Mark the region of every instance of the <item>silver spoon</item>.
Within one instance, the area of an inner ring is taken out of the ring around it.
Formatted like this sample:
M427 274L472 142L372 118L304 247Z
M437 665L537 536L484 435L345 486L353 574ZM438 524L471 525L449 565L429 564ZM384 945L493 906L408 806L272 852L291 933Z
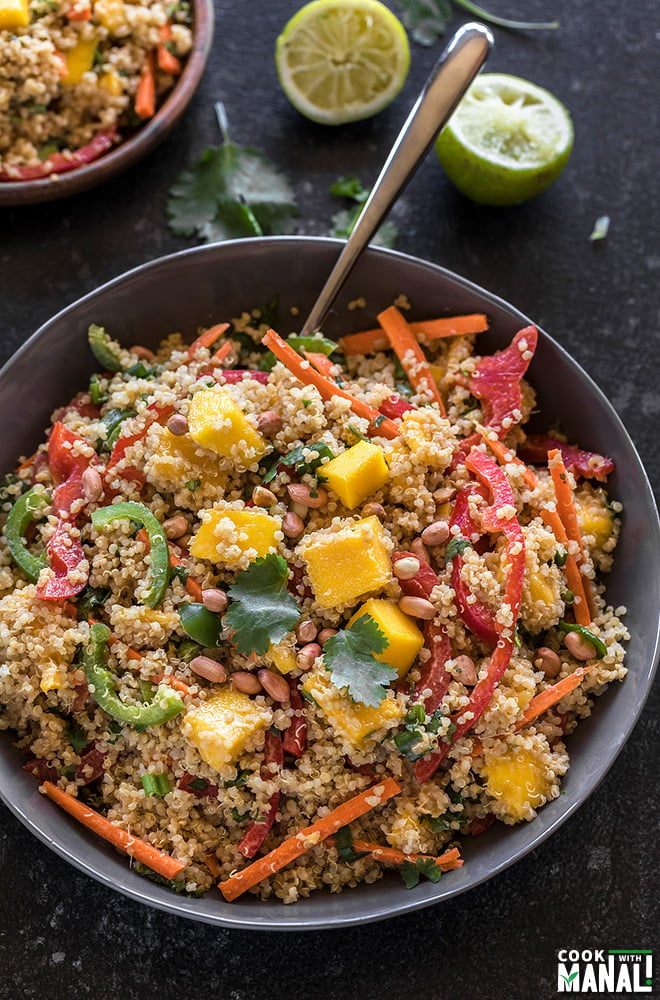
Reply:
M426 155L440 130L446 123L472 81L485 61L493 44L492 34L485 26L470 22L459 29L443 51L402 128L347 241L334 267L303 326L302 333L312 333L319 328L359 256L374 234L385 216Z

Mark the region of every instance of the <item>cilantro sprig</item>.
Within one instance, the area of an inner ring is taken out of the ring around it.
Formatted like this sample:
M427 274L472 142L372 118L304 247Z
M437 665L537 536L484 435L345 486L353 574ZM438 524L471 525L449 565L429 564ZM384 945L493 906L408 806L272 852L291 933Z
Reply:
M322 477L317 471L325 458L331 460L336 456L326 443L319 442L314 444L294 448L285 455L276 457L262 478L262 483L266 484L272 481L277 475L279 465L294 469L297 474L316 474L318 480L322 482ZM309 457L309 453L315 453L314 457Z
M413 41L424 46L431 45L444 34L453 16L452 0L399 0L404 25L410 31ZM453 0L455 6L477 17L481 20L495 26L515 30L552 30L559 28L559 22L534 22L514 20L493 14L469 0Z
M270 645L281 641L300 619L301 612L294 598L288 593L287 586L289 571L285 559L279 554L270 554L254 561L248 569L238 574L234 583L227 591L231 603L225 617L225 625L233 633L230 640L238 653L264 655Z
M206 149L191 169L182 172L170 190L167 212L171 229L180 236L196 236L207 242L216 242L239 237L272 235L289 232L297 210L293 191L286 177L256 149L236 145L229 136L226 114L222 104L217 104L216 111L223 139L222 145Z
M336 197L346 199L351 203L350 207L342 209L333 216L331 235L346 240L350 235L365 204L370 194L370 189L365 189L358 178L352 176L340 178L330 186L330 193ZM395 244L398 233L397 226L392 222L385 222L374 235L372 242L376 245L392 248Z
M430 858L417 858L415 862L409 861L404 861L400 868L400 873L406 888L411 889L415 887L419 884L422 877L433 883L437 883L440 879L442 872L441 867L436 863L434 859Z
M397 675L397 670L388 664L376 659L375 654L382 654L389 644L384 634L371 616L364 614L353 623L350 628L340 631L326 641L323 651L326 669L330 671L333 684L338 688L346 688L353 701L377 708L385 698L387 687Z

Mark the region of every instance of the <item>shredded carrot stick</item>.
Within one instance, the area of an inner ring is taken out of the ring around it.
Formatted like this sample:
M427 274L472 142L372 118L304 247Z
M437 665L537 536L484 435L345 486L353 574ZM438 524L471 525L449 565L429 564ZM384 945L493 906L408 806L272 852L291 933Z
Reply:
M547 688L532 699L522 716L515 724L514 729L518 730L529 724L556 704L579 686L584 676L594 664L584 667L580 667L553 685Z
M479 333L488 329L488 319L483 313L469 315L410 322L408 326L417 339L423 342L454 336ZM368 354L389 348L390 344L381 327L344 336L340 341L345 355Z
M170 21L160 26L160 32L161 42L158 47L157 56L157 60L158 68L163 72L175 76L181 74L181 61L169 50L168 43L172 43L172 31Z
M333 370L333 362L323 353L303 351L305 357L321 374L334 379L332 368Z
M152 678L156 684L166 683L174 689L185 695L192 695L192 688L182 680L172 675L163 673Z
M221 872L221 868L217 859L213 853L209 852L205 854L205 863L209 871L214 878L218 878Z
M573 607L575 617L578 623L588 628L591 623L591 616L583 582L575 556L568 550L569 540L562 522L557 512L541 509L540 515L545 524L552 530L558 543L566 550L567 556L564 569L569 587L577 599Z
M36 452L22 462L15 470L15 474L19 474L23 471L29 468L33 463L36 457L37 453Z
M381 312L377 317L411 383L419 393L427 396L430 400L438 403L441 414L446 415L443 399L433 377L430 366L416 338L404 317L394 305Z
M167 879L175 879L181 873L185 866L184 862L175 859L112 823L100 814L49 781L45 781L42 786L47 796L86 827L121 850L138 860Z
M86 21L91 19L92 15L91 5L88 3L76 3L69 11L66 15L67 20L74 22Z
M364 790L303 830L288 838L264 856L219 884L219 888L227 901L233 901L245 892L304 854L309 849L333 835L341 828L400 793L401 788L394 778L388 778Z
M62 606L62 612L66 615L71 618L77 618L77 610L75 602L69 601L65 601Z
M224 362L230 354L232 350L232 345L230 341L225 341L218 350L214 353L213 358L219 362Z
M303 360L292 347L283 340L274 330L270 329L264 337L262 341L301 383L315 386L326 402L335 396L339 396L349 401L353 412L374 424L381 436L391 439L399 436L399 429L391 419L385 418L370 406L354 397L325 376L316 371L307 360Z
M225 322L217 324L207 329L199 336L195 339L188 349L188 358L192 360L200 348L210 348L229 328L230 324Z
M135 112L139 118L146 119L153 117L155 113L156 101L155 61L153 52L149 52L143 67L135 98Z
M579 525L574 499L563 458L559 449L554 449L548 452L548 465L554 488L557 504L557 511L569 539L577 544L579 551L579 567L590 616L594 618L595 608L590 580L585 575L582 568L586 563L586 556Z
M484 427L480 425L475 428L495 456L500 464L513 464L520 468L525 482L532 490L537 486L539 481L534 471L521 460L515 453L511 451L498 439L493 440L490 436L489 431Z
M407 854L400 850L394 848L363 840L354 838L352 842L353 849L357 852L365 852L371 854L374 860L387 864L400 865L407 861L414 863L418 860L431 860L444 871L452 870L461 867L463 863L458 848L453 848L438 856L419 853Z
M189 576L185 582L184 587L188 594L197 602L202 602L203 587L195 580ZM170 565L173 568L184 565L182 560L176 555L172 545L169 545Z

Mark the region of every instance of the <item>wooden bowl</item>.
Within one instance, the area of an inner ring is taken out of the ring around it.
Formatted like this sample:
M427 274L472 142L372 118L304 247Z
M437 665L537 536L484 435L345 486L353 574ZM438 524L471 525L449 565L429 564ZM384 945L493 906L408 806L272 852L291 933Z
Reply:
M200 81L209 57L213 35L214 15L213 0L194 0L193 46L186 59L182 74L155 115L134 134L98 159L62 174L33 180L0 182L0 206L12 206L57 200L89 189L113 177L136 163L155 149L172 129L182 115L191 100Z

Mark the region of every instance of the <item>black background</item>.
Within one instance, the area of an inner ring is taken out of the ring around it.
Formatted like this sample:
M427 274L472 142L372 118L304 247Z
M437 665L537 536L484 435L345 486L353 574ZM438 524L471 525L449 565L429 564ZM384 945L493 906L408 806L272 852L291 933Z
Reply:
M580 812L536 851L486 885L416 915L344 931L283 935L230 931L188 922L138 905L82 876L32 838L4 808L0 808L0 995L4 998L185 998L189 1000L336 1000L414 997L423 1000L510 1000L552 997L556 991L556 950L563 947L653 948L658 924L657 687L640 722L610 773ZM521 207L499 210L475 207L453 191L431 154L392 213L400 231L397 248L444 264L514 303L567 347L604 390L624 420L656 485L660 468L658 435L660 335L659 109L660 7L656 1L490 0L498 13L562 21L557 32L516 34L498 30L488 69L522 75L551 90L570 107L576 130L575 149L562 179L547 193ZM49 316L98 284L145 261L192 244L168 231L164 211L168 189L180 170L218 139L212 104L225 101L234 140L260 149L291 177L300 208L299 233L327 235L337 205L327 188L340 175L354 174L371 183L441 47L413 46L411 71L404 91L389 109L368 122L332 129L306 122L290 107L278 87L272 57L276 35L299 5L298 0L217 0L214 52L200 89L182 122L158 151L136 168L102 187L64 202L0 211L0 351L3 361ZM594 244L588 238L598 215L612 217L608 239Z

